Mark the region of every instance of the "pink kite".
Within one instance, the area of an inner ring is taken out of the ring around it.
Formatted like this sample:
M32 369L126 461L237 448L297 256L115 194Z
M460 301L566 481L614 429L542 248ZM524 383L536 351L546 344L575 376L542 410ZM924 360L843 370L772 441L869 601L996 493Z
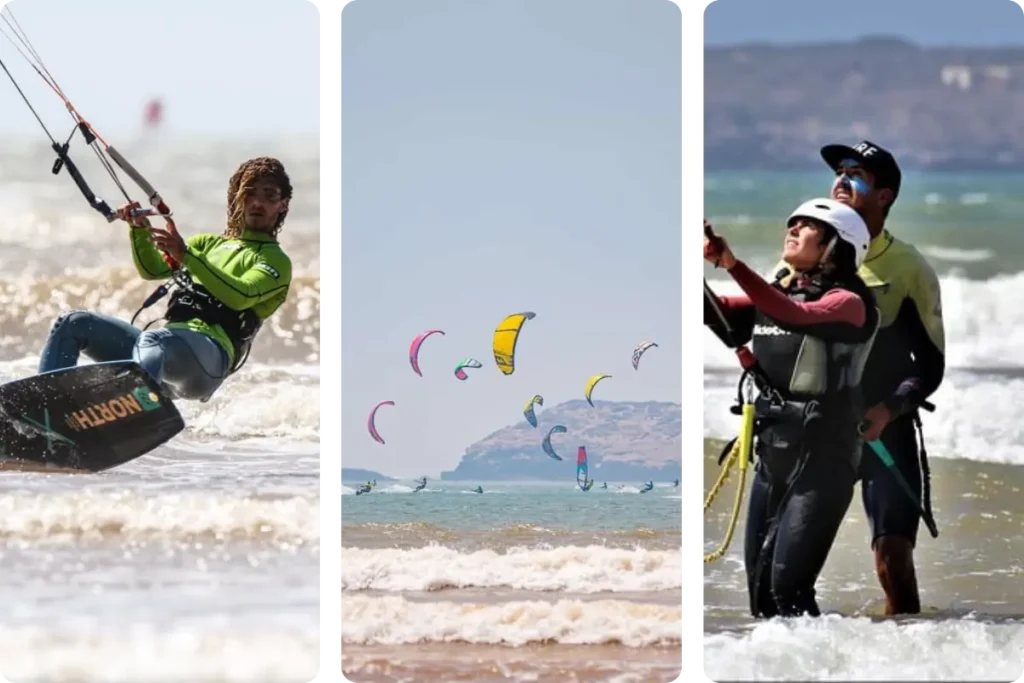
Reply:
M414 371L418 375L422 377L418 361L418 355L420 347L425 339L431 335L436 334L446 334L441 330L429 330L415 337L410 346L409 353L409 361Z
M386 405L395 406L394 401L386 400L377 404L370 413L367 424L368 429L373 439L382 444L386 443L385 442L378 432L375 425L375 416L379 407Z

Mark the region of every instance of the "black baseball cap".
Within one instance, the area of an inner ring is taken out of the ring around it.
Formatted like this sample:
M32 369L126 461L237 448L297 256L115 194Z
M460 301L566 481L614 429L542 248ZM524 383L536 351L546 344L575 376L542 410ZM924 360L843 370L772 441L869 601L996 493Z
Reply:
M824 160L834 171L838 169L841 162L848 159L855 161L875 176L875 186L879 188L890 189L893 193L894 202L899 193L902 178L901 171L894 157L889 151L870 141L865 140L853 146L838 144L827 145L821 148L821 155Z

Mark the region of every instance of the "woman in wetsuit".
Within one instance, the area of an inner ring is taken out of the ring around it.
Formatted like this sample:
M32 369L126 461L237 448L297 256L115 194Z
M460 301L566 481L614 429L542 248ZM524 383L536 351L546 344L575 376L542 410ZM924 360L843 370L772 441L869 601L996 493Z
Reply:
M788 219L784 239L785 280L769 283L734 257L725 240L714 235L705 221L704 257L716 266L727 270L745 294L719 297L718 304L734 334L727 334L710 302L705 302L705 322L726 344L737 345L752 341L752 351L766 379L756 400L756 468L749 501L744 552L751 612L756 617L819 615L814 587L852 498L860 456L859 421L863 414L859 391L860 377L879 321L872 294L856 274L871 240L866 225L854 210L831 199L814 199L799 206Z

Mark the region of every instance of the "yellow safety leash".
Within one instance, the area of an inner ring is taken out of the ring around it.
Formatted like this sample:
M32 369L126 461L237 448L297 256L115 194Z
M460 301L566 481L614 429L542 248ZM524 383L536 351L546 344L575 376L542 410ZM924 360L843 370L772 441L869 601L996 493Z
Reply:
M727 480L734 463L738 460L740 476L737 487L732 511L724 539L714 551L704 554L704 563L714 562L723 556L731 543L740 514L745 491L746 475L752 453L755 412L754 405L750 402L745 402L742 406L742 418L739 435L722 465L720 473L704 503L704 514L706 515L710 507Z

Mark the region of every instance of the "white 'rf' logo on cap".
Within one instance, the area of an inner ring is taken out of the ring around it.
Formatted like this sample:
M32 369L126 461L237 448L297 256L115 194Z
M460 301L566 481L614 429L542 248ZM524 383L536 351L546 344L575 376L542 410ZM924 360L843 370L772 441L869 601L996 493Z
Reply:
M861 154L866 157L870 157L879 150L876 148L866 143L861 143L852 148L857 152Z

